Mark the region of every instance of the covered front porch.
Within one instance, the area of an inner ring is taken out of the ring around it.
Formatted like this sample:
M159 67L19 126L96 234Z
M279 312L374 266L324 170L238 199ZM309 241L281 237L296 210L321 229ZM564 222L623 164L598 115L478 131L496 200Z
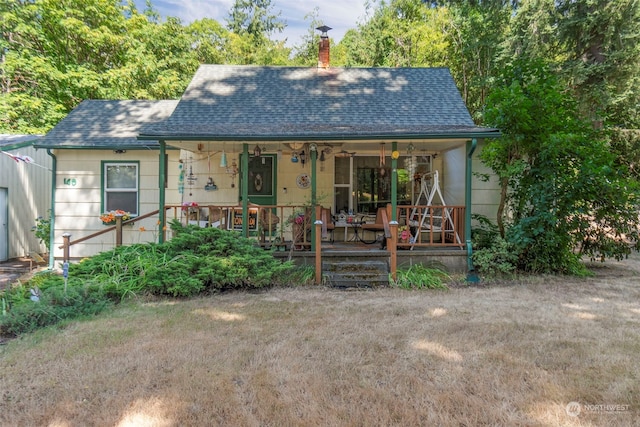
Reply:
M160 188L160 225L165 231L171 220L240 232L244 236L253 238L266 249L273 248L275 256L294 254L296 258L307 261L312 256L319 267L317 282L321 281L321 261L323 252L377 252L388 251L390 275L395 278L399 259L416 260L437 254L440 262L445 253L454 258L443 263L461 271L466 266L471 271L471 242L470 230L472 157L477 145L477 139L464 140L459 137L455 139L440 138L427 142L380 143L362 142L345 147L359 147L353 151L316 142L283 145L290 150L268 154L261 149L267 144L235 144L236 153L227 154L228 144L194 142L171 142L171 146L182 148L179 182L185 182L181 193L183 202L179 205L166 205L164 188ZM444 190L439 170L445 170L454 189ZM233 180L229 186L215 171L217 167L218 173ZM448 204L445 200L445 193L458 204ZM206 159L206 173L197 158ZM161 159L167 144L161 141ZM165 168L161 167L160 183L165 181L162 172ZM327 147L331 147L333 156L329 157ZM239 202L223 202L231 199Z

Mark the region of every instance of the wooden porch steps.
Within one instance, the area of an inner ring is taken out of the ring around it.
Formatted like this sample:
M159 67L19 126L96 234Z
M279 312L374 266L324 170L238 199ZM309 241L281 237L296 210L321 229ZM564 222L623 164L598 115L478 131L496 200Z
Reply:
M354 259L350 257L333 257L323 258L322 264L322 268L324 280L327 286L344 289L351 288L371 288L389 285L389 277L390 269L388 259L383 257L375 258L370 256L366 259Z

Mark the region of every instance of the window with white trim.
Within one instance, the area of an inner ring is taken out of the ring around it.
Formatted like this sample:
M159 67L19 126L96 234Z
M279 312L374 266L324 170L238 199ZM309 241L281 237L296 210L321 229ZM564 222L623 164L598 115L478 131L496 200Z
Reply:
M130 213L135 216L138 215L139 195L139 164L136 162L103 162L103 174L102 178L103 188L102 190L104 211L123 210Z

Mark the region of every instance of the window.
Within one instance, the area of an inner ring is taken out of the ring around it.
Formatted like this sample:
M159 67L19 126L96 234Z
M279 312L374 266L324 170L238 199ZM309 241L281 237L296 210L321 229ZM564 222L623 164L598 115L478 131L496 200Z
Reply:
M336 212L353 210L358 213L375 213L378 207L382 207L391 202L391 164L380 165L380 160L378 156L354 156L349 158L336 158L335 185L335 201ZM416 178L431 171L431 155L424 156L401 156L398 161L397 178L397 202L401 205L407 205L412 204L420 189L419 182Z
M104 211L108 211L120 209L129 212L133 215L138 215L139 175L139 163L115 163L103 162L103 174L102 178L103 186L102 190Z

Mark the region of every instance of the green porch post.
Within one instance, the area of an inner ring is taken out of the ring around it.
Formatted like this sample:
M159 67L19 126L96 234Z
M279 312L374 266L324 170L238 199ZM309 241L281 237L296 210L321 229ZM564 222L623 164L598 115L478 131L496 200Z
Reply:
M159 157L159 222L159 228L162 232L158 232L158 243L163 243L165 239L166 227L166 212L165 208L166 194L165 190L166 172L165 164L166 148L166 143L163 139L159 141L160 146Z
M315 209L317 201L317 178L316 174L317 172L316 166L317 168L317 149L313 143L310 148L311 160L311 224L315 224L316 218L316 209ZM311 243L312 247L315 247L316 237L316 226L311 227L312 232L311 239Z
M471 221L472 199L472 160L473 154L477 146L477 140L475 138L467 142L466 180L465 191L465 237L467 252L467 261L468 265L467 280L469 282L475 283L479 282L479 279L475 272L475 269L473 265L472 256L473 255L471 239Z
M393 154L397 152L397 141L392 142L391 165L392 169L391 182L391 201L392 205L391 218L392 221L397 221L397 181L398 177L397 168L398 159L395 154Z
M49 246L47 249L49 253L48 269L51 270L55 267L55 255L54 251L55 243L55 233L56 211L55 207L56 203L57 173L57 158L50 149L46 149L48 154L52 158L51 183L51 190L50 224Z
M244 237L248 237L248 202L249 204L248 195L249 165L249 148L248 143L243 143L243 152L241 165L242 177L241 195L242 201L242 234Z

